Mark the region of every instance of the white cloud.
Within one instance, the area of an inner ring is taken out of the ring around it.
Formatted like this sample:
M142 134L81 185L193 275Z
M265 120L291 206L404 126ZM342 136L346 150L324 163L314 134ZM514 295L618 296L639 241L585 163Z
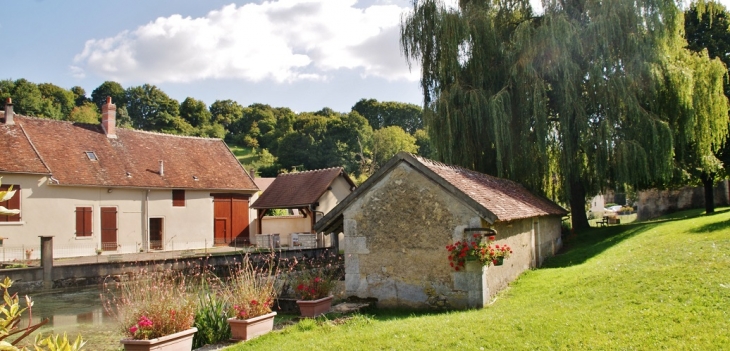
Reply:
M290 82L304 80L322 80L342 69L356 70L362 75L398 79L418 80L418 75L409 72L405 59L400 54L398 43L400 14L407 8L387 4L356 8L357 0L278 0L240 6L232 4L208 13L205 17L194 18L175 15L160 18L136 29L122 32L113 37L88 40L82 52L76 55L73 72L78 75L85 70L116 81L141 81L153 83L170 82L188 82L205 79L230 78L252 81L272 80L278 82Z

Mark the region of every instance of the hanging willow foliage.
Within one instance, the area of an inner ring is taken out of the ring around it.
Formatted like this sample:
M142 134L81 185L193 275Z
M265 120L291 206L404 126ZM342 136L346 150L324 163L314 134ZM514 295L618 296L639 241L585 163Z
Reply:
M568 201L573 210L573 227L580 230L588 225L584 210L587 196L607 188L625 184L636 188L665 183L671 178L675 165L673 155L678 144L704 167L712 165L711 151L721 145L727 132L727 101L721 98L723 77L718 66L704 55L692 55L683 47L681 33L682 13L672 0L543 0L544 14L535 17L528 0L462 0L457 7L449 7L439 0L414 0L412 12L403 18L401 25L401 48L408 61L420 63L426 125L441 161L520 181L532 190Z

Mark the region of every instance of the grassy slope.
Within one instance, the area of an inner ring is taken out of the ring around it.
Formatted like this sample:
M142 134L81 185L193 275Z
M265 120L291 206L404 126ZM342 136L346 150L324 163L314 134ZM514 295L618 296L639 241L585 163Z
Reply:
M683 212L656 222L633 224L596 229L570 242L564 253L548 261L542 269L526 272L487 309L434 314L415 314L391 312L378 312L374 315L359 316L342 325L326 322L315 325L309 321L228 349L233 350L312 350L363 350L386 349L411 350L440 349L486 350L535 349L543 350L670 349L701 350L726 348L730 343L730 249L730 209L720 209L715 215L701 216L699 210Z
M246 165L250 164L256 160L256 150L252 148L245 147L232 144L229 144L228 146L241 164Z

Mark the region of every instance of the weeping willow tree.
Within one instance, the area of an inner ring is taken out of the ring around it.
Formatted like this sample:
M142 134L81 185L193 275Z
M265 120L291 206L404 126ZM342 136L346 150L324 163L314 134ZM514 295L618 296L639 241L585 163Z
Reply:
M696 123L701 114L694 110L700 104L697 84L687 85L682 77L704 78L694 72L703 70L707 60L689 54L680 46L682 13L672 0L543 0L544 14L535 17L527 0L461 0L457 7L449 7L438 0L413 1L413 11L402 20L401 45L407 60L421 64L426 126L442 160L491 174L517 180L533 190L549 195L555 181L559 182L559 197L570 204L574 229L579 230L589 227L585 211L586 197L606 188L624 184L639 188L666 182L673 176L675 135L691 128L689 140L699 142ZM685 97L683 103L667 100Z
M703 117L726 113L728 107L718 98L707 99L707 97L719 95L717 83L724 82L724 97L730 96L730 82L727 78L727 66L730 62L730 16L725 7L714 1L699 1L692 4L685 14L684 26L688 49L696 53L692 55L685 54L678 60L695 64L697 68L694 72L696 76L684 78L696 87L692 96L689 91L679 91L686 98L671 100L683 102L683 107L691 112L698 111L700 118L696 119L696 127L693 133L680 133L677 137L679 146L676 158L682 168L688 170L687 174L700 179L705 191L705 205L706 213L714 213L714 184L717 177L727 175L727 170L730 165L730 146L726 143L720 148L723 138L717 132L727 132L727 120L715 119L707 120ZM667 70L673 72L682 72L670 66ZM707 65L708 57L716 60ZM674 45L683 45L682 41ZM680 73L678 77L685 77ZM688 100L694 104L689 105ZM722 61L723 65L716 61Z

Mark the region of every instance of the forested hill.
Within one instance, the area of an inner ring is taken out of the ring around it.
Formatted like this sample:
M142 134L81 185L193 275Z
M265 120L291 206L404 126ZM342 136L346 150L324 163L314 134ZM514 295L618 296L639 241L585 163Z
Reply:
M428 137L423 128L422 111L418 105L396 102L382 102L372 99L363 99L355 103L349 112L338 112L326 107L316 112L295 112L288 108L254 104L245 107L232 100L218 100L209 105L190 96L180 103L155 86L148 84L125 88L116 82L107 81L92 91L89 97L84 89L78 86L67 89L48 83L37 84L24 79L0 81L0 97L3 108L7 98L12 98L15 113L24 115L83 123L100 123L101 106L109 95L117 107L117 123L119 127L183 135L222 138L239 153L249 154L244 160L248 168L256 168L259 176L274 176L281 171L306 170L342 166L351 174L361 179L367 177L397 152L403 150L431 157Z

